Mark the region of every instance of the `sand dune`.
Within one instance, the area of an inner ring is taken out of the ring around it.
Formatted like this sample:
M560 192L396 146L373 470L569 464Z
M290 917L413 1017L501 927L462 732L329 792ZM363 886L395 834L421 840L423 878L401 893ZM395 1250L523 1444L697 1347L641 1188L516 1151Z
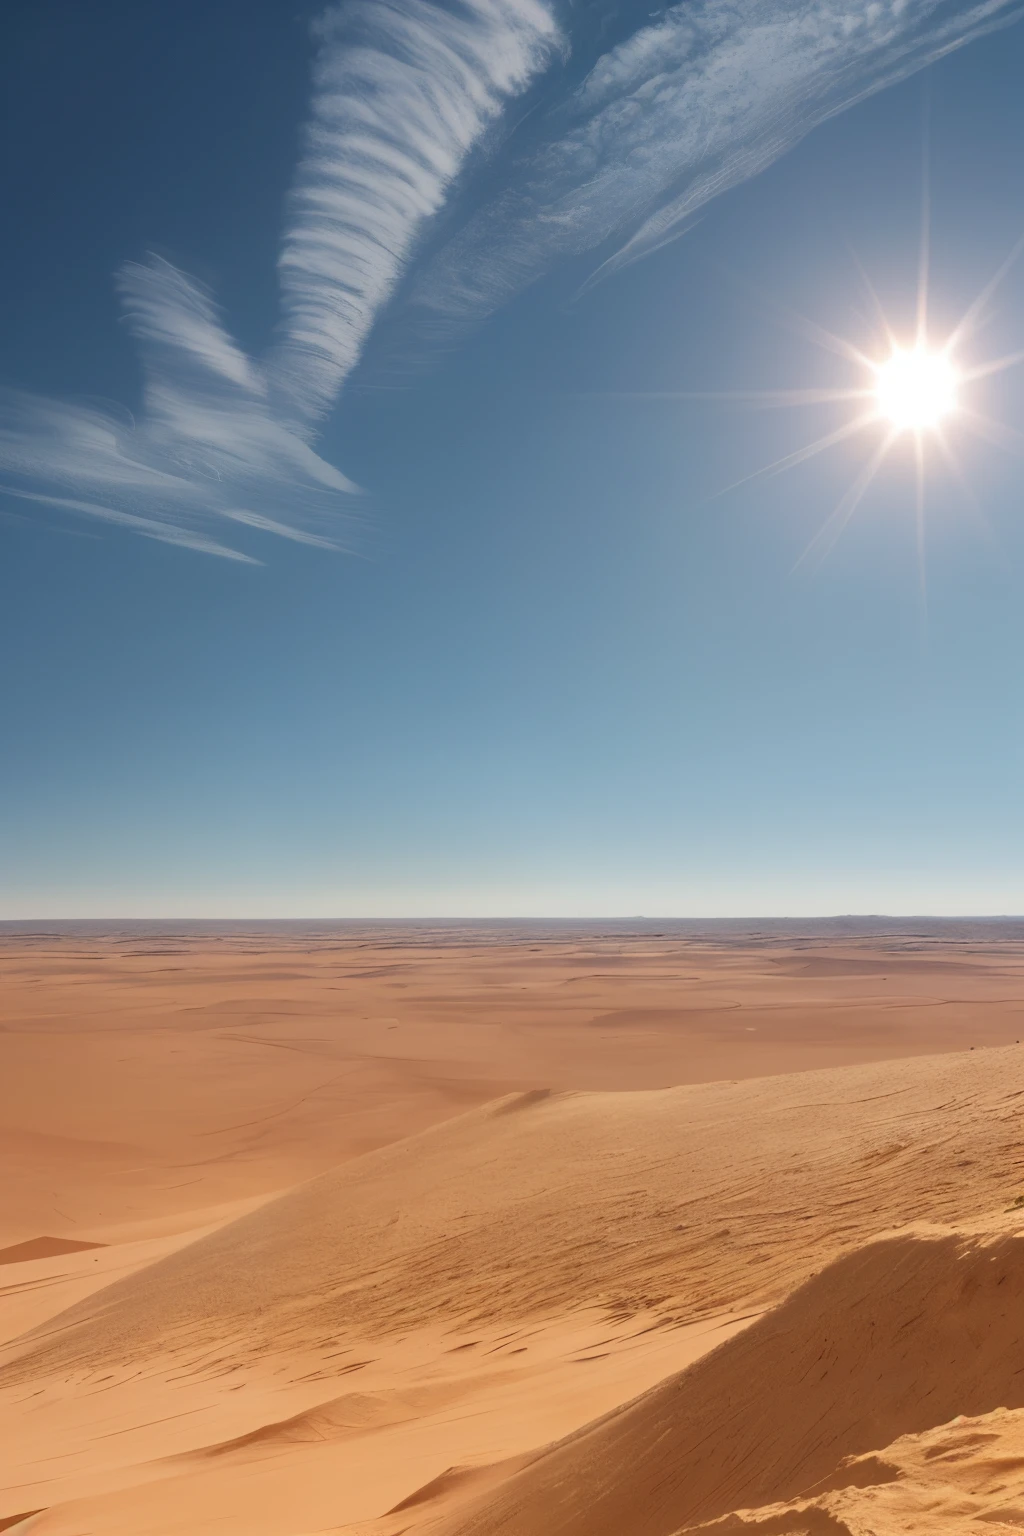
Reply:
M1013 1210L999 1242L920 1228L920 1217L962 1221L1010 1205L1024 1179L1019 1103L1024 1094L1024 1052L1013 1049L647 1093L515 1095L344 1165L113 1283L10 1346L0 1376L9 1400L45 1386L31 1441L49 1426L64 1463L50 1472L51 1505L38 1530L199 1530L236 1518L248 1532L315 1529L382 1515L455 1466L524 1455L697 1359L688 1372L497 1485L480 1511L463 1513L466 1531L581 1532L662 1532L748 1504L793 1496L852 1453L886 1444L898 1433L1013 1402L1006 1380L1024 1369L1014 1338L1024 1266ZM471 1492L459 1478L402 1510L400 1520L430 1523ZM922 1362L937 1358L948 1318L955 1318L946 1392L921 1376ZM103 1392L106 1445L100 1451L79 1418L97 1389ZM976 1380L954 1346L988 1330ZM964 1276L983 1293L960 1317L955 1300ZM168 1410L155 1431L136 1428L152 1403ZM879 1243L871 1239L896 1222L910 1225ZM876 1395L883 1378L894 1393L891 1406ZM701 1478L686 1471L695 1444ZM780 1416L790 1439L772 1438Z
M999 1494L981 1439L956 1462L939 1426L966 1413L1012 1448L1024 1402L1024 1358L1017 1336L1024 1284L1024 1048L1015 1044L1024 996L1016 948L923 946L917 940L688 944L674 938L383 944L379 938L340 946L193 942L22 949L10 966L0 1064L12 1067L0 1131L15 1177L1 1192L0 1437L7 1463L0 1517L37 1536L302 1536L330 1530L353 1536L672 1536L686 1528L843 1532L930 1530L928 1507L998 1521Z
M235 1363L295 1349L331 1357L343 1335L385 1338L413 1327L513 1325L531 1316L597 1305L615 1318L654 1308L667 1327L736 1308L771 1305L827 1260L897 1222L960 1220L1010 1201L1024 1182L1019 1100L1024 1093L1024 1049L1013 1049L642 1093L511 1096L339 1167L216 1231L65 1313L2 1371L1 1381L49 1371L121 1365L167 1347L197 1355L211 1348Z
M835 1262L741 1335L629 1405L571 1437L527 1466L482 1505L439 1527L452 1536L525 1533L537 1536L612 1536L627 1529L636 1536L661 1536L713 1520L736 1508L790 1499L832 1475L844 1460L887 1445L895 1438L943 1424L956 1416L1024 1406L1024 1234L975 1235L923 1228L877 1241Z
M0 927L0 1159L11 1176L0 1182L0 1247L39 1237L95 1238L96 1229L148 1221L283 1190L339 1163L510 1091L643 1089L1010 1044L1021 1037L1024 944L998 926L947 932L889 929L857 938L837 923L804 933L793 925L686 929L685 925L585 929L559 924L487 929L413 926L172 931L149 927L28 935Z
M999 1410L977 1418L959 1417L935 1430L899 1439L876 1455L849 1459L829 1481L829 1488L805 1499L732 1513L718 1520L686 1528L687 1532L720 1533L762 1532L766 1536L817 1536L902 1536L909 1531L929 1531L953 1536L969 1532L1014 1532L1024 1526L1024 1413Z

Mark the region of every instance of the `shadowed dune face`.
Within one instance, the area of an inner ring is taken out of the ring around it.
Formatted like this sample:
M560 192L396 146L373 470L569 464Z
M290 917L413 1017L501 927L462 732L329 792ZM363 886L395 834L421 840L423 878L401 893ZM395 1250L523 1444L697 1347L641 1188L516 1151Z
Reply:
M102 1244L41 1236L0 1250L0 1265L28 1262L34 1260L61 1256L72 1253L82 1252L105 1246Z
M926 1433L900 1438L880 1455L850 1459L815 1497L733 1512L720 1519L685 1528L687 1533L723 1536L760 1532L764 1536L873 1536L905 1536L908 1531L944 1533L1014 1532L1024 1526L1024 1412L998 1410L980 1417L961 1417Z
M896 1437L929 1429L959 1415L1024 1406L1024 1236L978 1237L922 1230L876 1242L834 1263L770 1314L693 1366L544 1454L479 1507L437 1528L448 1536L613 1536L663 1536L738 1508L790 1499L829 1476L843 1459L886 1446ZM815 1529L811 1520L779 1529ZM870 1472L877 1484L892 1474Z

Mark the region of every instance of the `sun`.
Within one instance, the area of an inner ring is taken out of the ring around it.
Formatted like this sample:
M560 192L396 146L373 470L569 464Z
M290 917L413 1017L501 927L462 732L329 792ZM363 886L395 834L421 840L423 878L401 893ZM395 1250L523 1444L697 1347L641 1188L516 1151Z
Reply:
M905 316L902 332L891 327L878 295L855 254L851 252L875 318L873 346L868 351L805 316L781 307L789 327L857 371L846 386L713 392L616 392L616 397L728 401L762 407L850 407L840 420L822 435L716 491L721 497L751 482L786 471L854 439L865 438L873 445L854 478L799 558L797 568L812 556L824 560L892 454L911 459L917 487L913 498L921 594L925 595L926 490L932 463L944 464L976 505L955 451L956 439L965 432L1018 454L1024 444L1024 435L982 412L974 395L978 382L1024 364L1024 349L983 360L963 356L992 315L992 302L998 289L1024 254L1023 234L957 321L939 340L929 333L929 197L926 165L922 191L922 215L915 317Z
M879 413L897 432L935 430L957 407L958 376L948 355L919 344L910 349L896 348L885 362L875 366L875 395Z

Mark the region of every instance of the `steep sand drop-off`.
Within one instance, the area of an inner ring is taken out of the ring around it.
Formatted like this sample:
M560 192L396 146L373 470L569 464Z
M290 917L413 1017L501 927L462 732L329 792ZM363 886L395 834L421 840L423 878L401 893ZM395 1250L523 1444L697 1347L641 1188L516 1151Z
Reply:
M976 1418L960 1417L934 1430L901 1438L880 1453L848 1460L818 1493L804 1499L731 1513L718 1520L686 1528L687 1533L713 1536L839 1536L907 1536L908 1531L927 1536L1012 1536L1024 1526L1024 1412L1000 1410Z
M438 1527L447 1536L664 1536L737 1509L794 1498L835 1473L844 1459L885 1447L899 1435L924 1431L958 1416L1024 1406L1024 1233L969 1233L922 1228L882 1239L836 1261L741 1335L635 1401L574 1435L539 1457L477 1506ZM822 1515L778 1528L807 1531L830 1529Z

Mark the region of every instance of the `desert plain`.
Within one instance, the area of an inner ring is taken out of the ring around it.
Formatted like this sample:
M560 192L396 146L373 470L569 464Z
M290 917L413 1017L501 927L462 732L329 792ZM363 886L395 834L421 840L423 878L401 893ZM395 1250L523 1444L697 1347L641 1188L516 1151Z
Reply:
M1024 1510L1024 923L882 922L687 924L0 924L0 1528L37 1536L312 1536L661 1536L714 1531L843 1536L1020 1531Z

